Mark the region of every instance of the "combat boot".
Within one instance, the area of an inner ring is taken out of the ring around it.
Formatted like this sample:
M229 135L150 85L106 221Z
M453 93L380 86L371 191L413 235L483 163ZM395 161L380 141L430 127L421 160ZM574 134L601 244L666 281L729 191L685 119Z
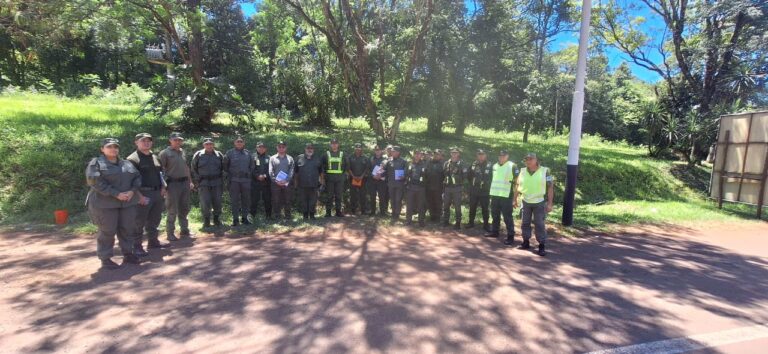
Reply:
M113 270L118 269L121 267L116 263L111 260L112 259L106 258L108 259L101 259L101 268L104 269Z
M128 264L135 264L137 265L141 263L140 259L135 255L133 254L127 254L123 256L123 261L122 263L123 265Z
M219 215L214 215L213 220L214 225L217 226L222 226L221 220Z
M144 250L143 246L140 244L138 244L133 247L133 254L139 257L144 257L149 255L149 253L148 252Z
M546 256L545 244L544 243L540 243L539 245L537 254L540 256Z
M530 249L530 244L529 240L523 240L522 244L519 247L519 249L523 250L527 250Z
M203 227L205 228L209 228L211 225L210 219L209 217L205 217L204 220Z
M252 223L249 221L247 216L242 216L242 224L245 225L249 225Z

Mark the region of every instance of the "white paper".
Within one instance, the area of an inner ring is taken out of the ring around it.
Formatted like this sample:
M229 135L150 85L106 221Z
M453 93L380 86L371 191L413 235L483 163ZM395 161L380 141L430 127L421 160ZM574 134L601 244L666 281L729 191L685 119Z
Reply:
M380 176L383 172L383 170L380 165L376 165L373 169L372 171L372 175L376 176Z
M285 182L288 177L288 176L284 171L280 171L276 177L276 180L280 182Z

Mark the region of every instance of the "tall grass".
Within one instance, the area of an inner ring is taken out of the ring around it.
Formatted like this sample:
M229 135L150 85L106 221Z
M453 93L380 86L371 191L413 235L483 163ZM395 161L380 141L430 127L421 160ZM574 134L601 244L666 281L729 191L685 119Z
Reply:
M139 132L148 132L156 136L156 151L165 147L165 138L171 130L167 121L151 118L137 119L139 107L135 105L110 104L111 100L75 100L48 95L19 93L0 96L0 153L4 157L0 167L0 177L4 182L0 190L0 219L5 223L32 222L50 222L53 209L65 208L76 214L84 209L83 201L86 192L83 171L88 160L98 154L99 141L107 136L120 138L123 157L133 150L133 136ZM594 227L612 223L655 222L694 222L700 220L733 220L751 217L752 208L731 204L723 211L717 210L705 197L709 171L701 167L689 168L683 164L648 158L644 149L618 142L607 142L596 136L585 135L582 144L577 199L576 221L578 225ZM489 158L494 159L499 149L510 149L512 160L521 166L521 157L527 152L536 152L543 164L551 168L556 180L564 181L568 140L567 135L542 136L534 134L524 145L521 133L489 131L470 126L460 139L447 129L439 137L426 134L426 119L408 119L402 122L399 142L407 151L416 148L447 148L455 146L463 149L463 159L474 159L474 151L479 148L489 151ZM340 138L343 149L349 149L355 141L371 146L376 139L363 118L336 118L333 129L309 129L294 121L276 123L268 114L258 113L260 130L245 133L249 149L262 140L273 153L276 142L282 139L289 144L289 154L301 154L305 142L314 142L321 154L332 137ZM188 136L185 148L190 152L199 149L201 138L207 133ZM232 146L233 134L224 133L217 140L217 149L226 150ZM225 115L217 121L218 130L233 131ZM563 183L556 183L556 201L561 201ZM558 222L560 209L549 215L552 222Z

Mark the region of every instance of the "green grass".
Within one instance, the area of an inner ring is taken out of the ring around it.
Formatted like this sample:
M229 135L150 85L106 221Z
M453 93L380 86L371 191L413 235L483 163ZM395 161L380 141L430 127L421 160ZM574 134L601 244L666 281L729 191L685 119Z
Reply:
M122 140L122 156L132 152L132 137L138 132L149 132L156 136L156 151L165 148L165 138L171 130L168 121L149 117L137 119L138 107L89 100L73 100L55 96L34 94L0 95L0 153L4 157L0 169L0 177L4 182L0 189L0 222L7 226L37 227L51 224L55 209L69 209L74 221L66 230L76 232L92 231L83 212L85 192L83 172L86 162L98 153L98 144L103 137L112 136ZM580 227L600 228L611 224L654 223L692 223L709 220L724 221L753 220L754 207L728 203L723 210L718 210L713 202L705 198L710 172L706 167L689 168L681 163L648 158L644 149L623 143L603 141L600 137L585 135L582 142L575 222ZM538 153L543 164L551 168L556 180L564 182L568 140L567 135L548 136L531 136L527 144L522 144L522 133L496 132L470 127L463 138L457 138L447 127L440 138L426 134L426 119L410 119L402 122L399 142L407 150L419 147L436 148L461 147L465 159L471 160L477 147L488 150L492 159L500 148L509 149L514 162L520 165L522 156L529 151ZM314 142L323 148L331 137L338 137L347 150L354 141L372 145L375 139L363 118L334 119L334 129L319 130L307 128L292 120L278 126L266 113L257 115L259 129L246 134L248 146L253 147L256 141L264 141L272 152L278 139L289 143L289 154L299 154L305 142ZM225 115L217 120L214 131L203 135L220 135L216 146L222 151L231 147L234 129ZM203 134L188 135L186 146L188 152L198 149ZM558 206L548 219L558 224L561 212ZM563 183L556 183L556 201L561 202ZM199 212L192 211L193 226L199 224ZM282 227L304 226L298 221Z

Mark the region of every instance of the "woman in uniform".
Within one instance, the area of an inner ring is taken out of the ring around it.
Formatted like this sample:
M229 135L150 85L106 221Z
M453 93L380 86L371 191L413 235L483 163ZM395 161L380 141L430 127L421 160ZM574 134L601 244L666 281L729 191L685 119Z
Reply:
M97 254L104 269L115 269L120 267L110 259L113 255L114 238L117 237L123 256L123 263L140 264L139 258L133 254L133 241L137 207L138 202L144 202L144 197L140 194L141 180L139 172L131 162L119 158L119 143L117 139L107 138L101 142L101 155L91 160L88 165L85 172L87 183L90 188L86 201L89 215L93 223L98 227L97 240Z

